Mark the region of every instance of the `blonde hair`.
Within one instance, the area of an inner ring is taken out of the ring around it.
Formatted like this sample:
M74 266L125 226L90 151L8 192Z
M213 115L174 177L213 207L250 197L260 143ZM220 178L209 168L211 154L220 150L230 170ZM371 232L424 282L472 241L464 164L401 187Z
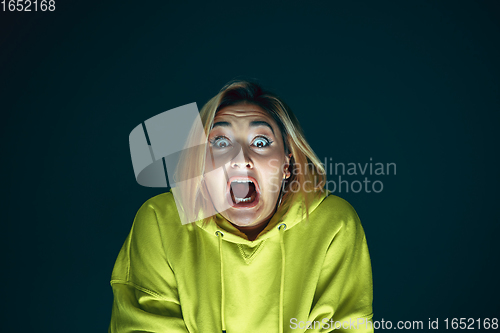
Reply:
M290 177L285 180L282 201L277 210L286 209L296 200L302 200L306 214L306 220L309 215L309 203L307 192L322 190L326 180L324 167L307 142L302 129L296 117L287 105L276 95L264 89L256 83L242 80L230 81L223 87L218 94L209 100L203 107L200 112L201 123L203 127L203 131L197 126L193 126L190 134L191 140L188 144L192 149L186 150L181 157L180 162L175 173L175 178L190 182L186 186L187 190L182 193L184 202L194 202L194 212L183 212L189 215L192 221L203 219L205 223L209 223L213 217L217 213L211 202L205 198L204 185L201 177L196 177L205 173L205 142L214 122L214 118L218 111L227 106L239 104L250 104L258 106L270 114L277 124L281 132L285 149L285 154L292 154L289 165ZM201 137L196 133L203 133L203 137Z

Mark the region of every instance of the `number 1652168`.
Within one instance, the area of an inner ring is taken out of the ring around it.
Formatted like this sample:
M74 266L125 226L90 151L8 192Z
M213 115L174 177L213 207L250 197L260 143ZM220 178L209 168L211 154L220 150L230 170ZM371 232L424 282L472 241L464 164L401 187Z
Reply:
M55 11L56 7L55 0L33 0L35 1L29 0L3 0L0 2L2 11L20 12L41 11Z

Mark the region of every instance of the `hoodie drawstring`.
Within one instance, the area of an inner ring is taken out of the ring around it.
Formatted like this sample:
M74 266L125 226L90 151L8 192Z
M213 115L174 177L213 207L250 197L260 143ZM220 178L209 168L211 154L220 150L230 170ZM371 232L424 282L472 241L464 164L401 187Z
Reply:
M280 288L279 311L279 332L282 333L283 331L283 324L284 292L285 266L285 257L284 236L284 232L287 226L284 222L278 225L281 253L281 277ZM225 299L224 276L223 256L222 251L222 239L224 236L223 232L217 230L215 233L219 240L220 269L221 283L221 315L222 333L226 333L225 316Z
M280 290L280 297L279 320L279 332L282 333L283 331L283 318L284 296L284 289L285 267L285 253L284 240L283 238L285 229L287 227L285 223L281 223L278 227L279 232L281 252L282 260Z
M220 266L221 288L221 315L222 333L226 333L225 320L225 309L224 311L225 305L224 307L225 299L224 277L223 259L222 250L222 239L225 235L220 231L216 231L215 233L219 240L219 246L220 262Z

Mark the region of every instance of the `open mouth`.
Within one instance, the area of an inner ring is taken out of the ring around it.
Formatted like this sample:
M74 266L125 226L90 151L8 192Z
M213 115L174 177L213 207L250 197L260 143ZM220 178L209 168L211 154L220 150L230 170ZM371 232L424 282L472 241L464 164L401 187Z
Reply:
M226 196L229 203L232 207L237 208L251 208L257 205L259 201L260 195L260 190L257 181L252 177L231 177L228 182Z

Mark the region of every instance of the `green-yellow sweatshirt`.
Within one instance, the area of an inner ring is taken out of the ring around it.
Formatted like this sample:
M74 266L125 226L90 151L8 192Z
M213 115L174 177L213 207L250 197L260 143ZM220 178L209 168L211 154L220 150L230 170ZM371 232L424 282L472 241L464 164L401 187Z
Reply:
M372 280L370 260L364 232L356 212L349 203L339 197L319 191L312 194L308 222L300 202L292 203L288 209L275 214L267 226L253 242L218 213L216 221L205 226L201 223L181 224L172 193L161 194L146 201L138 211L131 230L118 256L112 274L111 282L114 298L109 333L139 332L183 332L220 333L225 329L227 333L322 332L341 331L372 332Z

